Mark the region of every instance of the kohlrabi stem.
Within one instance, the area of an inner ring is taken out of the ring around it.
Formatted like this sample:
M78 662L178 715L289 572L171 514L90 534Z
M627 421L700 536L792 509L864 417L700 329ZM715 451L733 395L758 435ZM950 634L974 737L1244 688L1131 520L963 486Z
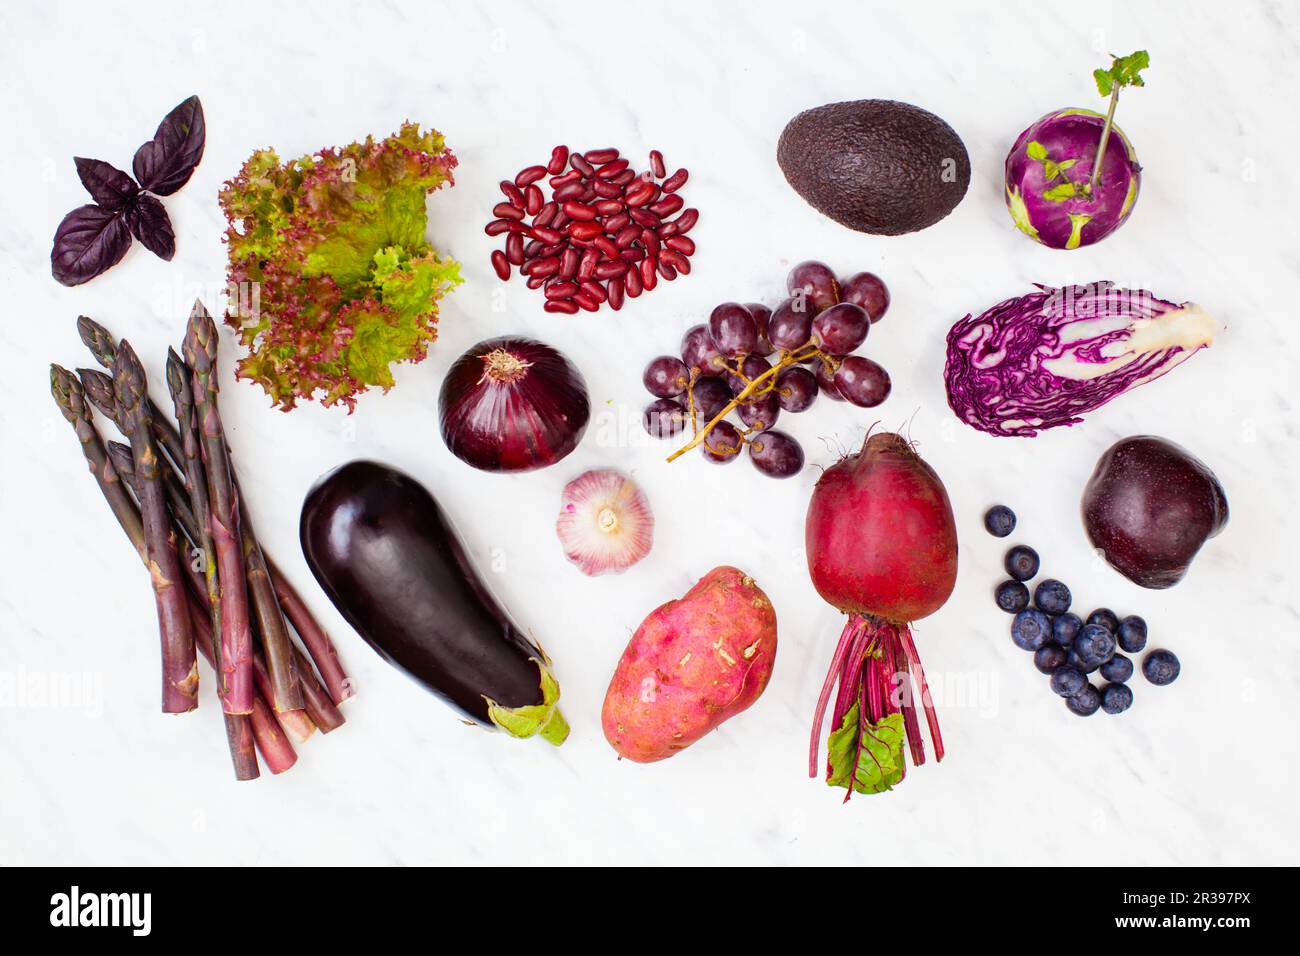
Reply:
M1112 91L1107 114L1101 133L1088 188L1089 197L1095 197L1100 177L1103 161L1109 140L1120 91L1120 84L1116 83Z

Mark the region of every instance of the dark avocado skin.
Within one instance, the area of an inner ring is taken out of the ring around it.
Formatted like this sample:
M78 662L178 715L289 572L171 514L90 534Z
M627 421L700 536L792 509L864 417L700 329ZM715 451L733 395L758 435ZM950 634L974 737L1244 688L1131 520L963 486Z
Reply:
M886 100L858 100L824 105L798 114L787 124L778 143L778 162L789 183L809 204L833 220L856 231L885 235L899 235L923 229L946 217L964 197L970 181L970 159L962 140L946 122L929 112L909 104ZM945 170L951 170L948 181L944 181Z

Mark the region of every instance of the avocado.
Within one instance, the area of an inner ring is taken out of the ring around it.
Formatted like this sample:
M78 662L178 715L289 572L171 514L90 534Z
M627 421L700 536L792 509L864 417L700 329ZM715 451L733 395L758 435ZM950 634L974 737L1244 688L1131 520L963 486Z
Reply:
M966 195L971 173L969 155L959 135L938 116L910 104L886 100L860 100L823 105L800 113L786 125L778 143L777 160L788 182L809 204L835 221L854 230L871 234L898 235L923 229L946 217Z

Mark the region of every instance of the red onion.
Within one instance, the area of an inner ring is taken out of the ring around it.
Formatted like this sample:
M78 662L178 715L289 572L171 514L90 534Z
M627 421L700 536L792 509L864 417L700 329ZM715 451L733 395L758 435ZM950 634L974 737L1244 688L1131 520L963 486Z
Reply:
M462 355L450 368L440 392L440 426L443 439L452 453L474 467L488 471L526 471L553 464L571 453L585 433L591 412L584 377L565 356L544 343L524 337L501 337L483 341Z

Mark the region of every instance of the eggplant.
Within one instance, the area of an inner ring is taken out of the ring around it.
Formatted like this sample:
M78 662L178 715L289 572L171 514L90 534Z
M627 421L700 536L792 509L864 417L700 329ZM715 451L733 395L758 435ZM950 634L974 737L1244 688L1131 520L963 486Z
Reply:
M429 492L414 478L375 461L355 460L321 477L304 498L300 522L300 539L305 558L321 587L356 631L379 654L477 724L519 737L539 736L559 746L570 731L558 707L559 689L544 651L529 640L480 579L453 524Z

